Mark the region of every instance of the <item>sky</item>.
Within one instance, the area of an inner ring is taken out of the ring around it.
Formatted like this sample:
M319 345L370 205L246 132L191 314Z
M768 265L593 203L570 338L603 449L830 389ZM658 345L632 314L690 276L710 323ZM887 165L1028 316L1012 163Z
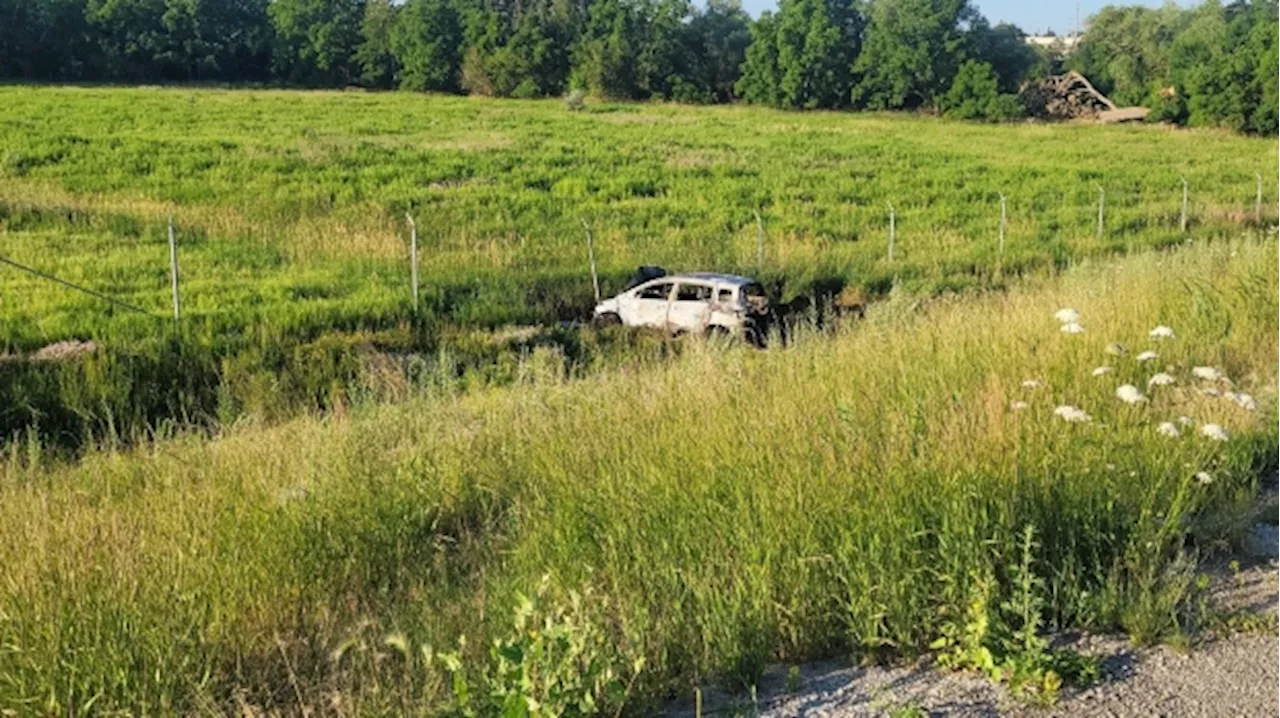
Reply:
M1037 34L1050 29L1060 35L1068 34L1075 29L1077 10L1082 24L1087 20L1088 16L1109 4L1137 4L1155 7L1164 3L1160 0L1053 0L972 0L974 4L993 25L1002 22L1011 22L1030 34ZM755 18L763 11L776 9L776 0L741 0L745 10Z

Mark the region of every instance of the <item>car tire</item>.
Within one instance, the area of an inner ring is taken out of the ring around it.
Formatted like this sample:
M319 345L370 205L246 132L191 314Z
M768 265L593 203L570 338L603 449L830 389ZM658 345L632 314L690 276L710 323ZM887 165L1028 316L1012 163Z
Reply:
M610 312L597 315L593 318L593 324L598 327L619 326L623 323L620 317L617 313Z

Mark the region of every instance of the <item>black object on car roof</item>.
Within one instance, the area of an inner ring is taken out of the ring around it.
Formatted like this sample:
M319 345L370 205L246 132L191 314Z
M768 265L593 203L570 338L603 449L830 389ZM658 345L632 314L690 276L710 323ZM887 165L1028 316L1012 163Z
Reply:
M663 267L652 265L639 266L626 285L623 291L628 290L650 280L662 277L667 276L667 272Z

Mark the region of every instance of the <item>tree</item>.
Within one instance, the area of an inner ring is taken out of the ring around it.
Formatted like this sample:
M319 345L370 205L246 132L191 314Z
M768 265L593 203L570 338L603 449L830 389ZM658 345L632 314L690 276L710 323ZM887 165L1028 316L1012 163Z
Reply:
M751 41L746 49L740 77L734 85L735 93L748 102L782 108L785 102L781 88L781 71L778 59L777 30L777 18L773 13L765 12L750 26Z
M842 107L848 104L852 82L851 67L859 49L863 17L847 0L782 0L777 14L761 18L752 29L752 45L748 48L739 91L746 99L782 107L813 109Z
M693 68L689 71L698 78L698 84L705 88L712 102L727 102L735 96L735 84L746 58L746 51L752 39L749 18L736 0L709 0L705 11L695 15L689 24L689 31Z
M366 5L360 31L360 42L355 52L355 61L360 71L360 81L367 86L381 88L389 88L394 84L396 66L391 44L391 36L396 18L396 7L388 0L368 0Z
M984 18L979 18L971 27L967 55L989 65L996 76L1000 93L1015 93L1043 60L1035 48L1026 42L1026 36L1019 27L1006 23L1001 23L992 28Z
M292 84L328 85L349 84L360 75L354 54L361 40L359 31L364 15L364 0L271 0L269 13L276 36L276 44L272 64L276 77Z
M853 92L854 105L871 109L912 109L932 107L950 86L969 49L968 30L983 20L966 0L878 0L871 5L865 46L854 67L858 80Z
M459 13L450 0L408 0L399 13L390 38L393 52L400 69L399 88L422 91L457 92L460 88L460 71L463 30Z
M588 20L574 52L573 82L594 94L605 97L634 98L640 94L637 79L635 38L638 22L633 8L620 0L595 0L588 5Z
M991 65L984 61L970 60L961 65L949 90L939 101L939 108L946 116L958 119L1000 121L1012 119L1023 114L1023 109L1019 104L1016 96L1000 92L998 77Z

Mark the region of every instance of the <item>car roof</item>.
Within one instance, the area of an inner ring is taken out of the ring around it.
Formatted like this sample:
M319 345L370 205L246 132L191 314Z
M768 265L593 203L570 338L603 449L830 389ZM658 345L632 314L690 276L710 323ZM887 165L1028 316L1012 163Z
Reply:
M695 272L663 276L658 279L665 280L674 280L689 279L738 286L754 283L755 279L739 275L717 273L701 272Z

